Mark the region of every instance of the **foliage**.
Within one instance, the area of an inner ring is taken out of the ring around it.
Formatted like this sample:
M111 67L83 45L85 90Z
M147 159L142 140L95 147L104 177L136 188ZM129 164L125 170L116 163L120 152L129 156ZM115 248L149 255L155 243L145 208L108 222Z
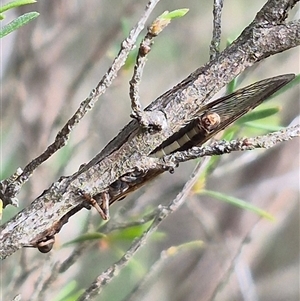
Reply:
M39 16L39 12L29 12L17 17L17 18L7 24L3 26L1 26L0 33L0 38L2 38L12 32L25 25ZM2 13L9 10L15 8L25 5L34 3L37 1L33 0L17 0L8 3L0 7L0 20L3 20L6 16Z

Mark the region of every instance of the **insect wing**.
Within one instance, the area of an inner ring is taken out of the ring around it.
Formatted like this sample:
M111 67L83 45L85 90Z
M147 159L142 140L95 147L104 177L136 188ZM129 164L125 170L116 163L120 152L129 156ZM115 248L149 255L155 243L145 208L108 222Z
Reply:
M180 150L184 150L196 145L201 145L217 133L249 111L257 106L282 87L296 77L292 74L287 74L263 80L241 89L227 96L218 99L202 107L197 118L193 120L186 126L165 141L150 154L155 157L162 157L167 154ZM116 201L124 198L128 194L137 189L164 171L150 170L143 175L139 175L135 178L131 174L128 180L125 176L126 189L117 191L112 190L116 187L111 187L111 195L110 204ZM184 137L187 142L182 144L180 142ZM134 181L128 181L131 177ZM125 181L121 179L117 181Z
M270 96L290 81L295 77L293 74L287 74L263 80L255 83L239 90L227 96L225 96L202 106L198 113L198 117L194 119L188 124L166 140L149 155L156 157L162 157L173 152L185 150L197 145L201 145L230 124L260 104Z
M218 99L208 104L201 108L201 112L210 112L218 114L220 118L220 122L218 126L215 127L206 140L225 128L230 124L245 114L259 105L273 94L280 89L289 82L294 79L295 75L293 74L287 74L263 80L255 83L244 88L240 89L235 92L231 94Z

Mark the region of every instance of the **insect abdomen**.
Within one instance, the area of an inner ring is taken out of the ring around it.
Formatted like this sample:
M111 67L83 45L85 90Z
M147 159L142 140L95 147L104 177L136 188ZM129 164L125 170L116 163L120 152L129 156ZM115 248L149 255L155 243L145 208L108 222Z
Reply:
M195 119L177 133L176 133L168 139L152 152L150 155L159 158L168 155L177 151L181 151L186 150L190 148L206 141L210 135L211 131L215 129L220 123L220 117L217 113L213 112L206 112L201 116Z

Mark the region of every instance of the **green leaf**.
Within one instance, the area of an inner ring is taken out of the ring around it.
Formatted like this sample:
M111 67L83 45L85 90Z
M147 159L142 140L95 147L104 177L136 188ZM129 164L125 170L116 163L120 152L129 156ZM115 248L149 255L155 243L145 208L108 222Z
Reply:
M0 33L0 38L1 38L7 35L17 29L31 21L39 16L39 13L35 12L29 12L31 13L27 13L21 16L20 16L11 22L1 28Z
M189 10L190 9L184 8L183 9L179 9L169 12L167 11L163 13L163 14L159 16L159 19L171 20L177 18L183 17Z
M177 246L173 246L167 249L166 251L167 255L172 256L176 255L180 252L191 251L189 250L204 248L205 243L203 241L199 240L194 240L196 241L191 241Z
M64 244L63 246L67 246L71 244L83 242L87 241L103 239L103 238L108 237L104 234L99 232L89 232L91 233L86 233L82 235L79 236L73 240L70 241Z
M77 290L75 294L74 291L78 286L77 282L74 280L72 280L66 284L61 290L58 295L57 295L53 301L68 301L75 300L81 295L78 293L82 293L82 289L80 292L78 291ZM76 295L76 299L75 297Z
M282 130L285 127L274 125L269 124L254 122L247 122L247 127L250 128L262 130L270 132Z
M224 202L228 203L240 208L253 212L258 215L262 217L270 220L273 221L275 220L274 216L273 216L264 210L261 209L249 203L237 198L223 194L223 193L216 192L214 191L204 190L200 192L202 193L201 194L213 197Z
M131 241L137 237L139 237L148 229L150 222L147 223L142 225L134 226L129 228L125 228L115 232L108 235L108 240L113 241L127 240ZM165 234L161 232L156 231L151 237L159 240L165 237Z
M270 107L272 108L260 109L262 110L257 110L250 112L242 117L236 121L235 125L240 125L244 123L254 121L260 119L261 119L277 114L280 110L280 108L278 107Z
M63 299L59 300L62 301L71 301L78 300L80 296L84 293L85 290L83 289L81 289L69 295Z
M0 7L0 13L1 13L10 9L24 5L31 4L37 2L34 0L19 0L15 1L12 1Z
M225 129L224 133L222 137L222 139L230 141L231 140L234 138L238 130L239 131L240 129L241 128L233 125L229 127L230 128Z

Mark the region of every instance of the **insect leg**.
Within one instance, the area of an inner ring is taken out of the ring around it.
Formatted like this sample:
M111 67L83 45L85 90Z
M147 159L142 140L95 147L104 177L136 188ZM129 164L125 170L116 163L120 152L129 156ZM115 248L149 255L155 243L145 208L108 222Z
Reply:
M101 219L108 220L109 218L109 205L108 207L109 201L109 195L107 191L104 191L100 193L93 197L89 194L86 193L82 191L80 191L80 193L87 203L94 207L100 215L103 218Z

